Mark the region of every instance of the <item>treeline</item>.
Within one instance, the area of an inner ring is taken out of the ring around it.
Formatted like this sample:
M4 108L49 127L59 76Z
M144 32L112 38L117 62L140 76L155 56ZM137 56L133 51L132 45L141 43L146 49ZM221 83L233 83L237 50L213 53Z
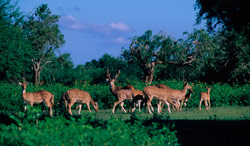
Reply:
M0 2L0 51L1 55L0 60L0 81L15 82L25 79L36 84L47 83L61 83L69 85L76 82L88 82L91 84L97 84L105 82L107 68L114 75L118 69L122 70L118 80L124 83L133 80L142 80L150 84L154 80L164 80L175 79L193 81L216 82L232 83L237 82L241 84L249 83L250 77L250 55L249 27L249 22L232 19L235 15L234 11L244 12L245 8L234 9L235 7L230 8L229 1L226 6L215 3L213 9L201 0L196 2L196 9L200 10L197 16L197 24L203 19L207 20L208 31L202 29L198 30L194 29L193 32L183 32L183 38L178 39L170 37L165 32L161 32L154 34L149 30L140 36L133 37L129 46L122 48L122 52L120 56L116 58L106 54L98 60L93 60L84 64L75 66L74 65L69 54L62 54L59 49L65 42L64 37L59 28L58 23L60 16L52 14L47 4L40 5L32 15L23 15L16 6L12 4L11 0L4 0ZM212 11L217 11L215 9L227 11L229 15L223 16L208 12ZM242 23L242 29L239 29L237 23ZM210 17L203 17L207 14L215 14ZM214 23L219 24L223 27L218 27ZM225 21L230 19L230 25ZM238 1L238 5L243 5ZM243 13L236 13L240 15ZM238 19L243 17L237 17Z

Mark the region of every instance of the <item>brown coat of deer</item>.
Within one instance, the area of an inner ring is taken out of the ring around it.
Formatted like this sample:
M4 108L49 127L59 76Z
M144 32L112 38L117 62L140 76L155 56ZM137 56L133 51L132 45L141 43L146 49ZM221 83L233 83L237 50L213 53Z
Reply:
M173 101L170 97L170 96L167 90L158 88L159 87L153 86L148 86L143 89L143 93L147 100L147 105L149 113L152 114L151 110L153 111L153 109L151 103L154 96L160 103L160 101L168 105L168 110L170 114L171 112L169 104L170 103L176 106L178 110L178 106ZM159 104L158 106L158 114L159 112ZM151 109L150 108L151 105Z
M107 70L107 81L109 82L110 86L110 90L113 95L117 98L117 100L114 104L112 112L113 114L115 111L115 109L118 104L120 104L121 107L124 112L127 113L127 112L124 107L123 108L124 102L122 101L126 100L129 100L131 106L134 101L133 100L134 98L133 93L131 89L123 89L123 87L117 87L115 86L115 82L118 77L120 73L120 70L118 70L118 72L112 80L111 75L109 72L109 70ZM127 88L126 86L125 88Z
M71 89L69 90L65 93L63 94L62 99L63 99L65 103L66 109L68 108L68 111L71 116L72 116L72 113L71 108L75 103L79 103L81 105L77 106L79 107L79 115L81 111L82 104L86 104L89 111L90 112L91 112L90 108L90 105L91 103L94 108L96 112L100 112L99 111L98 103L93 101L93 100L88 92L77 89Z
M181 101L181 105L180 105L179 101L179 100L177 100L176 96L175 96L172 94L173 97L171 97L173 101L174 102L176 103L177 102L178 106L180 106L181 106L181 107L179 107L181 111L182 109L182 107L183 103L186 107L187 103L186 105L187 101L191 98L191 94L193 93L192 87L191 90L189 87L190 92L189 90L189 93L186 94L180 99ZM155 84L157 85L153 85L155 86L162 89L170 90L172 92L176 90L172 89L169 87L163 84ZM164 104L164 103L160 101L158 105L159 107L160 105L159 110L160 113L162 108L163 108ZM176 109L174 108L176 107L172 106L174 110Z
M130 85L126 85L126 86L122 88L126 89L124 88L131 89L133 94L133 98L134 104L133 102L134 106L133 104L134 108L132 110L133 113L136 109L135 103L137 100L138 104L139 112L141 112L141 102L145 100L143 92L140 90L135 89L132 85L128 84Z
M24 80L24 82L19 82L19 85L21 85L23 89L22 95L24 102L25 105L28 105L26 104L31 104L29 105L33 106L33 104L39 104L43 102L49 109L50 111L50 115L51 117L53 113L52 108L53 104L54 106L54 95L48 91L42 90L34 92L26 92L27 85L29 84L27 81L27 84ZM26 106L25 107L25 111L26 110Z
M200 99L199 108L201 112L201 104L204 99L206 108L207 111L210 110L210 91L212 87L206 87L207 91L208 92L201 92L200 97Z

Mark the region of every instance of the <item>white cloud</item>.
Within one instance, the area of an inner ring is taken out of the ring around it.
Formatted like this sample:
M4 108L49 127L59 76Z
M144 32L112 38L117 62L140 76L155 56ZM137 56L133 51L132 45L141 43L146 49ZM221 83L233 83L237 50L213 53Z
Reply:
M126 39L122 37L117 37L119 38L114 39L114 42L118 44L123 44L127 43L127 40Z
M131 28L127 25L121 22L115 23L116 22L111 22L110 24L111 28L115 30L122 31L126 32L131 31Z
M66 28L72 29L75 30L82 30L86 28L86 26L78 21L76 18L70 15L64 15L66 16L62 16L60 19L60 20L59 24Z
M85 23L80 21L75 18L74 16L70 15L65 15L61 17L60 20L59 24L65 28L71 29L74 30L80 30L88 32L100 33L105 34L112 34L124 32L129 32L132 30L128 25L123 23L124 22L117 22L119 23L112 22L108 24L103 24Z

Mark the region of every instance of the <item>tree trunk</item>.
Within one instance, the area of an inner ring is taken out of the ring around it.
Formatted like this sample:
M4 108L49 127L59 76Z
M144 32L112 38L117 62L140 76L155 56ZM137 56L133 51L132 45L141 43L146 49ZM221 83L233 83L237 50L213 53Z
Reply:
M37 85L40 85L40 74L41 70L39 70L38 73L38 78Z
M36 86L38 82L38 80L37 82L38 76L38 70L36 69L34 69L34 82Z
M151 71L144 72L145 77L145 81L147 85L150 85L151 84L153 80L154 70L149 70Z
M34 82L36 86L39 85L38 76L40 77L40 70L39 72L40 68L40 62L35 62L33 61L34 75L35 79L34 77Z

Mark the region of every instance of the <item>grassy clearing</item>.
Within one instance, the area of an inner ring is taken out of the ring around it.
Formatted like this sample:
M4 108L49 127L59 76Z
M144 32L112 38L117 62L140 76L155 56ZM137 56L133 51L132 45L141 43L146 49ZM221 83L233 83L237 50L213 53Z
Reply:
M171 114L168 113L167 108L164 108L162 113L159 115L162 119L177 120L250 120L250 106L227 106L225 107L212 107L209 112L208 110L207 112L204 106L200 112L198 108L184 108L183 111L177 112L176 112L172 110ZM125 114L127 113L122 112L120 108L117 108L115 114L112 114L112 109L108 109L100 110L98 114L94 111L91 113L84 109L81 113L82 116L95 115L95 117L99 120L107 120L111 118L112 117L118 118L123 120L127 120L130 119L131 115L130 113ZM142 119L149 119L153 117L143 109L141 110L143 111L139 113L138 111L135 112L137 116L141 118ZM74 115L78 115L78 111L74 110Z

